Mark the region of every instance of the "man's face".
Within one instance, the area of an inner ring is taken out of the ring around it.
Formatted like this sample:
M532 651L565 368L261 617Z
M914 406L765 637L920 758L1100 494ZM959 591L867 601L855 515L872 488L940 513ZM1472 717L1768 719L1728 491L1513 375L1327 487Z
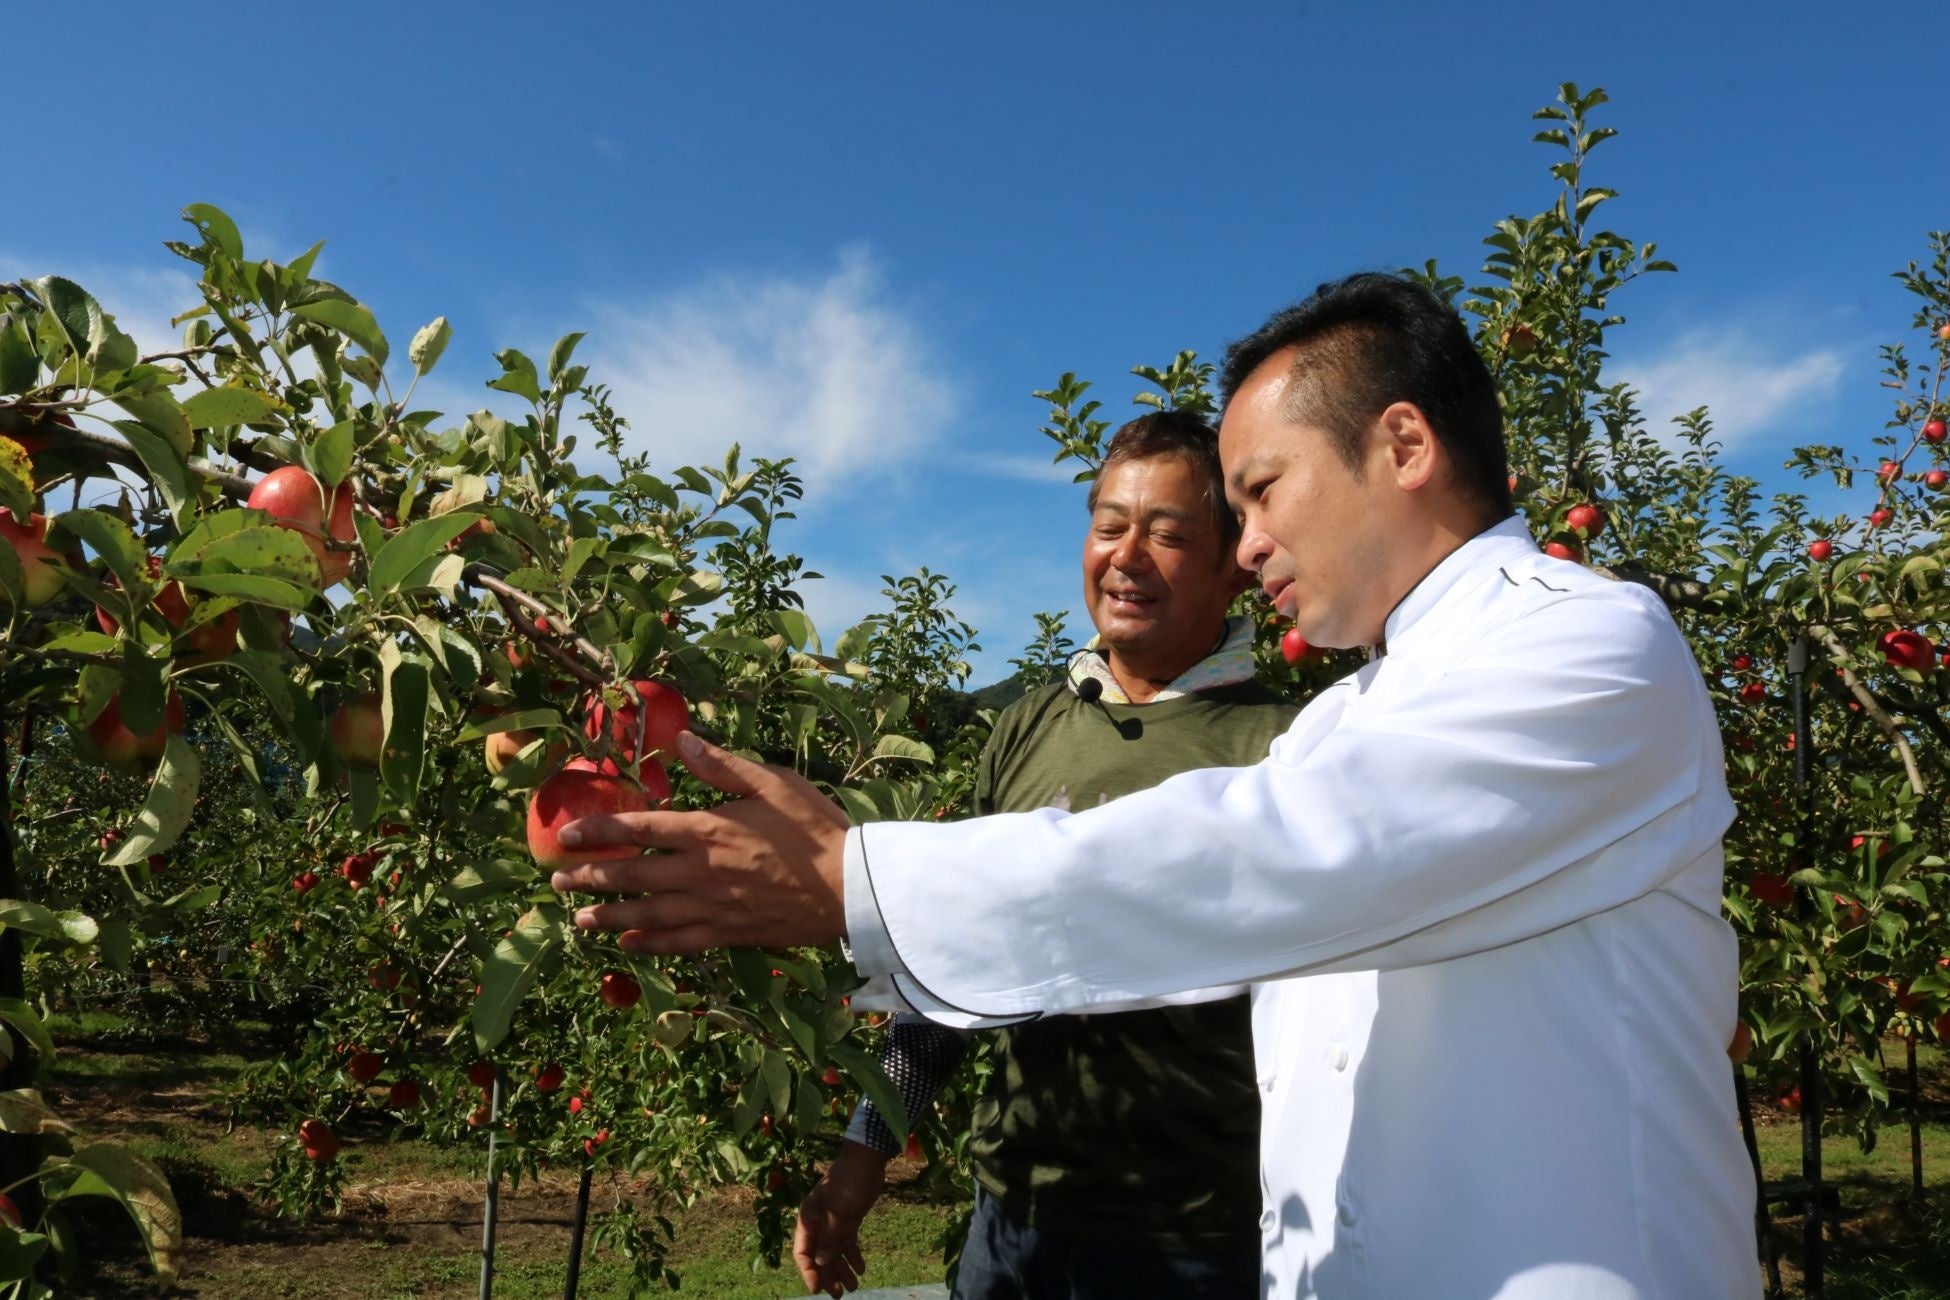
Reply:
M1384 457L1376 456L1358 474L1345 463L1325 430L1292 420L1287 414L1292 352L1275 353L1246 379L1227 406L1219 435L1229 500L1244 525L1237 552L1238 565L1254 573L1274 606L1293 621L1308 643L1331 648L1347 648L1377 643L1392 602L1387 579L1390 522L1398 505Z
M1228 547L1214 522L1204 475L1180 456L1116 462L1099 476L1096 504L1083 548L1084 595L1092 623L1113 655L1137 672L1176 675L1211 649L1231 599L1242 587Z

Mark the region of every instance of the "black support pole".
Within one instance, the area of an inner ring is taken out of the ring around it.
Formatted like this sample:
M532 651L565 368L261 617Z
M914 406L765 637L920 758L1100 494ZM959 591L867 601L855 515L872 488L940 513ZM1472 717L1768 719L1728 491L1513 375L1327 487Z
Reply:
M1751 1099L1744 1066L1737 1063L1732 1066L1743 1137L1754 1175L1756 1192L1755 1226L1760 1257L1765 1267L1768 1299L1773 1300L1781 1294L1781 1288L1778 1255L1773 1238L1769 1202L1752 1114Z
M586 1158L582 1164L578 1194L573 1221L571 1249L564 1291L564 1300L576 1300L584 1241L588 1206L592 1188L593 1161Z
M492 1300L495 1241L498 1213L499 1171L496 1158L496 1136L499 1126L502 1093L500 1072L497 1066L490 1090L490 1126L486 1196L484 1210L482 1258L479 1292L479 1300Z

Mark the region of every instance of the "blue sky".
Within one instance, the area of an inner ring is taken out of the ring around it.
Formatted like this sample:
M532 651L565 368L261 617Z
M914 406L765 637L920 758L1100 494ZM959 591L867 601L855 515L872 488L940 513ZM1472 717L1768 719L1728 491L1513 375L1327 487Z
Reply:
M482 388L501 346L541 353L564 330L589 329L584 350L661 466L721 457L725 444L802 459L811 489L782 541L829 577L804 591L826 638L878 605L879 575L929 566L958 582L957 612L982 630L975 684L1003 676L1041 609L1078 608L1081 491L1051 470L1034 390L1075 369L1117 413L1139 386L1126 372L1190 346L1207 357L1325 277L1435 259L1473 275L1490 222L1549 202L1548 161L1528 117L1565 79L1608 88L1619 138L1597 153L1593 179L1623 194L1606 212L1621 234L1656 242L1681 270L1629 290L1613 350L1656 414L1709 402L1736 467L1770 478L1796 441L1867 443L1886 417L1875 346L1903 335L1912 308L1887 273L1923 252L1925 231L1950 223L1942 81L1917 52L1942 48L1950 23L1940 5L1879 5L1872 20L1833 4L1500 5L1489 19L1451 4L518 5L252 6L248 18L185 10L143 21L135 4L16 6L4 21L10 60L14 158L43 157L0 218L0 274L66 273L85 282L142 338L160 338L194 291L161 245L185 202L214 201L239 220L250 252L283 260L325 237L320 271L371 303L397 349L431 316L448 315L456 338L421 397L456 415L501 399Z

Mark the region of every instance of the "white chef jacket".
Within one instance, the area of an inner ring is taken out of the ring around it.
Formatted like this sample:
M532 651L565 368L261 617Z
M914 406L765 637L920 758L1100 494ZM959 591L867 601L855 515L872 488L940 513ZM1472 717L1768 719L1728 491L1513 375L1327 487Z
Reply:
M1495 1297L1505 1300L1698 1300L1758 1296L1751 1170L1739 1137L1726 1047L1736 1023L1737 940L1721 916L1721 835L1733 816L1713 712L1690 649L1653 593L1544 556L1515 517L1474 538L1438 565L1387 618L1385 654L1321 694L1256 767L1198 771L1081 814L1042 810L953 824L877 823L848 833L845 902L854 964L897 1002L953 1024L992 1024L1042 1013L1090 1013L1205 986L1253 980L1255 1050L1263 1094L1264 1296L1376 1300Z

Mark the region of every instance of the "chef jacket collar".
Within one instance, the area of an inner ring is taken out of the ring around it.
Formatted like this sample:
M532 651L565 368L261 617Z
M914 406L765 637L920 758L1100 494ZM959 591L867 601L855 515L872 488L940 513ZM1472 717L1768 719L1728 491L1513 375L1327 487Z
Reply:
M1444 558L1399 601L1385 621L1383 642L1371 649L1371 658L1385 656L1389 644L1398 645L1410 628L1436 607L1457 582L1478 565L1497 553L1526 554L1535 553L1536 543L1522 515L1513 514L1475 536Z

